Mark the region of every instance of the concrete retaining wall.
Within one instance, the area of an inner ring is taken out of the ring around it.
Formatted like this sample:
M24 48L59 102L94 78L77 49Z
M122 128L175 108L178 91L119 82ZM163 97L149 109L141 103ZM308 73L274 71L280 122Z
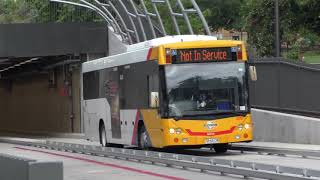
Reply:
M0 154L0 179L3 180L63 180L63 166L62 162L38 162L35 160L18 157L4 154Z
M288 114L257 109L252 109L252 117L254 124L254 140L258 141L275 142L291 143L310 144L320 144L320 119L302 116Z

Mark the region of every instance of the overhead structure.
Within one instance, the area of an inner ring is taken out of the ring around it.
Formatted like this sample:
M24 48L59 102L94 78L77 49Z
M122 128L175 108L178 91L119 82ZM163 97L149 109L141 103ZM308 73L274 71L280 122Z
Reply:
M77 64L85 55L83 54L95 54L99 53L103 56L108 55L110 49L107 42L109 33L110 32L105 30L106 23L56 23L34 24L0 24L0 81L6 79L13 79L17 78L21 75L40 73L42 74L48 72L48 69L52 69L58 65Z
M191 14L195 14L202 23L204 31L207 35L211 35L210 30L204 17L200 9L195 0L152 0L50 0L50 1L78 6L92 10L99 14L107 23L109 29L119 36L123 43L132 44L141 42L163 36L169 35L165 28L162 15L159 13L159 9L165 7L168 12L165 16L169 15L176 34L180 35L182 27L186 26L188 30L188 34L194 34L194 30L190 21ZM188 2L188 6L186 9L185 3ZM179 21L180 18L184 21Z

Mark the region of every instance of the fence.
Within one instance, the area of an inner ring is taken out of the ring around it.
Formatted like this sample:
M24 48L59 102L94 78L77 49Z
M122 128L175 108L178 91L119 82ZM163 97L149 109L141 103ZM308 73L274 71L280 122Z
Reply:
M293 112L318 116L320 116L320 67L286 60L277 58L269 58L267 59L259 59L254 62L257 69L258 81L254 82L250 82L250 94L252 106L258 108L282 111Z

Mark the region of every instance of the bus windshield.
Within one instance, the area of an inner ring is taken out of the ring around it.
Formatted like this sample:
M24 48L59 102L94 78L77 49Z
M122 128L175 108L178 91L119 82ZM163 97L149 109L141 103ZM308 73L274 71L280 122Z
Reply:
M244 62L222 62L218 63L198 63L165 65L166 88L166 99L168 110L168 117L183 117L190 118L198 116L211 116L219 114L242 114L248 111L248 93L246 85L246 70Z

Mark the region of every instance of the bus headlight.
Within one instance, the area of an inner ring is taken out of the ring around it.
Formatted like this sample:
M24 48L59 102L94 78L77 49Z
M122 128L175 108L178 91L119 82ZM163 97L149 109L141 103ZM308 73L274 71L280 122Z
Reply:
M249 129L250 127L250 125L249 124L245 124L244 127L245 129Z
M172 128L170 128L169 131L170 134L174 134L175 132L176 131Z
M178 129L175 129L176 133L177 134L181 134L182 130L180 128L176 128Z
M239 124L238 127L239 130L242 130L243 128L243 124Z

